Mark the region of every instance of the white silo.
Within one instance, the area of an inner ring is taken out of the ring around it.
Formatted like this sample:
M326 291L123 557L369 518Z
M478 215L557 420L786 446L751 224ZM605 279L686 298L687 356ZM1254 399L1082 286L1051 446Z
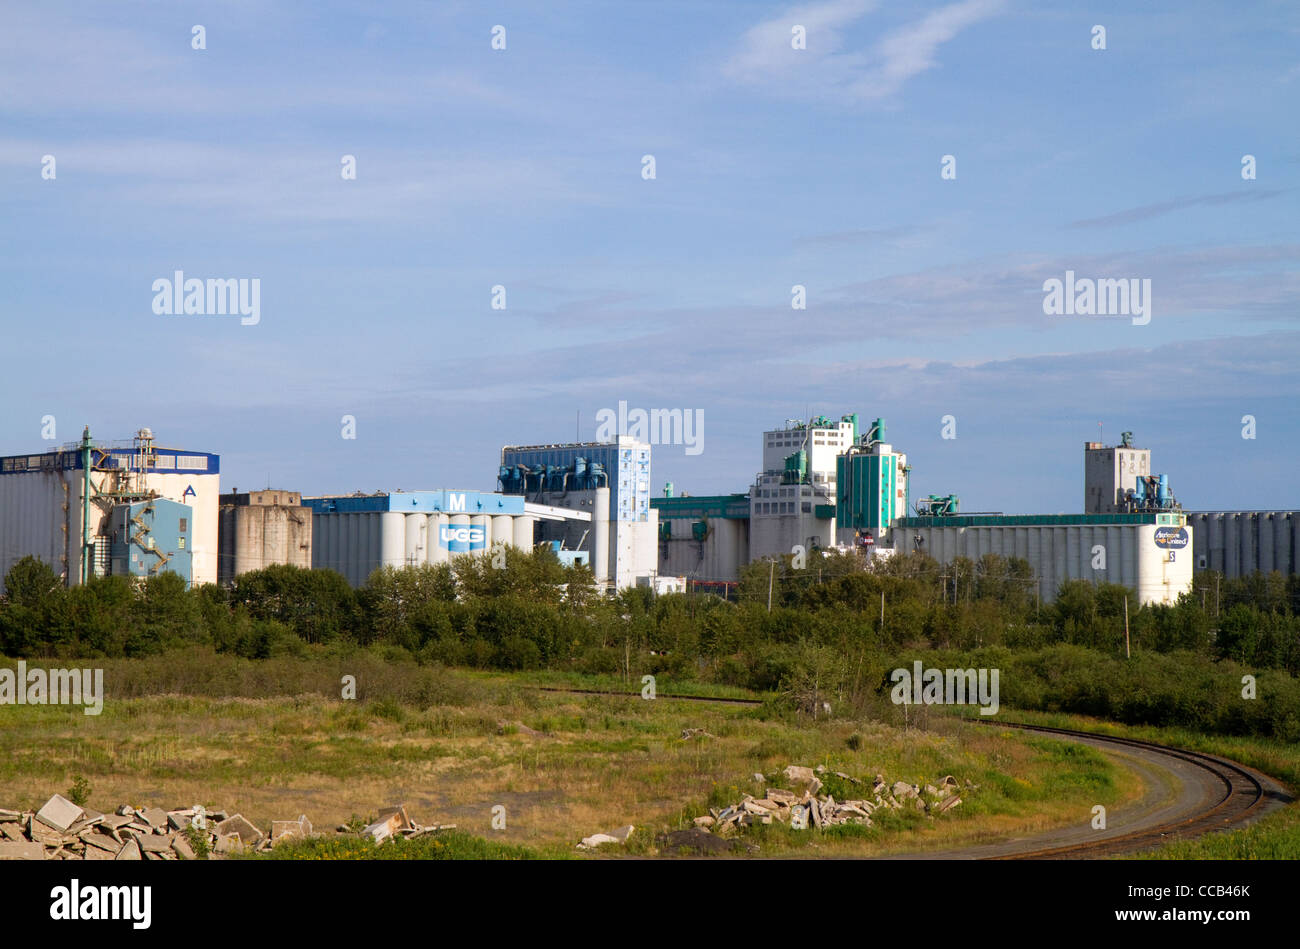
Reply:
M450 520L447 514L440 512L428 515L429 533L429 562L436 564L448 563L449 558L449 550L443 533L449 526Z
M525 551L531 551L533 547L534 530L536 521L535 517L523 514L514 516L513 523L513 544Z

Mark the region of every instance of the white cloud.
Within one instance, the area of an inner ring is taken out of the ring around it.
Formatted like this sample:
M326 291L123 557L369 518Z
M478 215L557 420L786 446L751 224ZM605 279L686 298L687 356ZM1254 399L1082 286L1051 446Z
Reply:
M748 29L742 37L740 50L724 65L723 72L734 80L768 87L774 92L798 98L826 98L862 102L886 99L898 93L907 80L937 65L937 49L966 28L1001 11L1006 0L964 0L943 7L886 35L869 50L846 50L846 30L878 6L874 0L833 0L795 8ZM794 51L791 46L791 28L798 23L807 29L807 49Z

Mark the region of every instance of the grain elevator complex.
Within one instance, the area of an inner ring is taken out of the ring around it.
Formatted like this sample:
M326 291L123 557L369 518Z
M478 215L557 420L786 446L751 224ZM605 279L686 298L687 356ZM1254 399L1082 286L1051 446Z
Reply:
M57 449L0 457L0 578L23 556L37 556L70 586L109 575L144 579L170 572L191 585L233 583L244 573L277 564L335 570L358 587L377 569L452 564L458 556L500 550L550 548L562 562L587 564L599 588L611 591L644 584L662 592L734 585L746 563L823 549L854 553L868 560L918 550L944 563L991 553L1028 560L1040 598L1050 601L1063 582L1075 579L1124 584L1146 603L1172 603L1192 587L1194 570L1216 569L1230 578L1261 570L1300 573L1300 511L1185 511L1172 492L1168 475L1153 472L1151 455L1125 431L1118 446L1085 441L1083 507L1079 514L962 513L957 494L912 498L908 457L887 440L884 418L863 425L857 414L792 420L760 434L759 468L742 493L690 497L666 483L662 497L651 497L651 445L624 434L606 441L504 446L496 463L494 490L442 489L306 496L295 489L221 493L218 454L160 446L146 427L126 441L107 443L84 437Z

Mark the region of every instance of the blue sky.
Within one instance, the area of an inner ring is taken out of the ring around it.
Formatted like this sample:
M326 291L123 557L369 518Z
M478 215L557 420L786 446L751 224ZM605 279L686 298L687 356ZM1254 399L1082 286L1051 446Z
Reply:
M695 494L746 490L760 462L759 432L806 413L887 418L890 442L911 456L914 494L958 492L967 510L1074 511L1082 507L1082 441L1131 429L1188 508L1300 508L1294 469L1300 457L1300 213L1300 8L1291 2L1099 4L1003 2L604 2L583 3L6 3L0 14L0 311L4 329L0 454L42 449L41 417L54 415L62 443L88 425L107 440L148 424L165 444L221 453L224 488L284 487L309 493L446 486L492 489L500 445L563 441L594 436L597 410L618 405L703 411L704 452L657 446L653 477ZM1151 322L1044 315L1042 283L1070 269L1080 276L1151 279ZM152 282L179 269L191 277L260 279L261 318L155 315ZM807 287L807 309L790 308L792 285ZM806 27L807 49L791 50L791 26ZM356 180L340 177L341 156L356 156ZM342 415L356 417L356 440L340 438ZM956 156L956 179L940 178L942 155ZM956 416L957 439L941 439L942 416ZM206 27L206 50L191 49L192 25ZM1257 178L1242 179L1242 155L1255 155ZM1241 438L1243 415L1256 417L1257 438ZM43 155L56 156L56 179L41 177ZM490 308L496 284L506 287L507 309ZM1091 48L1095 24L1106 27L1106 50ZM496 24L505 26L506 49L490 48ZM656 178L642 179L644 154L655 156Z

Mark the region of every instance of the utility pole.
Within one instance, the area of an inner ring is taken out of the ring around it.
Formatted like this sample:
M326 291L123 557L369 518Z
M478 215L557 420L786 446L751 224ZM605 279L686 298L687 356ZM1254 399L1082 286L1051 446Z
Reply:
M769 581L769 585L767 603L767 611L770 615L771 610L774 575L775 560L770 562Z
M1127 592L1124 598L1125 637L1126 645L1126 659L1131 659L1130 633L1129 626Z
M885 602L885 594L882 588L881 595L881 599L880 628L882 633L883 633L885 618L884 620Z

